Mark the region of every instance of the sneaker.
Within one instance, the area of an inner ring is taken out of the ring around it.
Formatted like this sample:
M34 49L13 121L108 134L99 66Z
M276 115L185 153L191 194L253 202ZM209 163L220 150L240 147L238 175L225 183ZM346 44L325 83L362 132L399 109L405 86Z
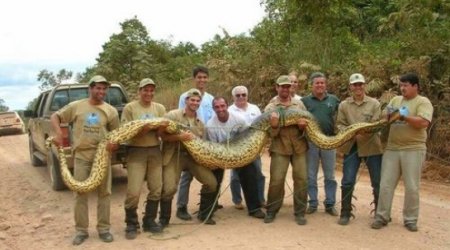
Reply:
M242 203L238 203L234 205L234 208L239 210L243 210L244 209L244 205L243 207Z
M307 221L303 215L300 215L296 216L295 220L298 225L306 225L307 223Z
M267 213L264 219L264 223L272 223L274 220L276 216L274 213Z
M106 233L101 233L99 234L99 238L104 242L108 243L113 241L114 240L113 235L109 232L104 232Z
M313 207L309 206L306 211L306 214L312 214L316 212L317 211L317 207Z
M255 212L248 214L251 216L255 218L262 219L264 219L266 215L261 209L256 210Z
M327 207L325 210L325 212L333 216L337 216L339 215L337 211L334 206L330 206L332 207Z
M82 244L85 240L89 238L89 235L85 234L77 234L74 238L72 242L73 245L78 245Z
M177 210L176 215L179 219L184 220L191 220L192 218L190 214L188 213L187 208L186 206L182 206L184 207L179 207Z
M374 229L380 229L385 226L387 225L387 223L379 219L377 219L371 224L371 228Z
M405 228L411 232L417 232L418 230L418 228L416 224L414 223L408 223L403 226L407 227Z

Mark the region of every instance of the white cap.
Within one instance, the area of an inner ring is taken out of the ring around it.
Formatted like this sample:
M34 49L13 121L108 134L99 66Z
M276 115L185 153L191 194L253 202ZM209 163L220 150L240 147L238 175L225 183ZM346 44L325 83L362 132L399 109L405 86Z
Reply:
M359 73L354 73L356 74L352 74L349 79L349 83L350 85L356 83L365 83L365 79L363 75Z

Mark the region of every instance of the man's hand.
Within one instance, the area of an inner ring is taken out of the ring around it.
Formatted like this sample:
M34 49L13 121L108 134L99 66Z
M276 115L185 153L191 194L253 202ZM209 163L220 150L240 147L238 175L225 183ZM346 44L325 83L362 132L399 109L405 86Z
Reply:
M300 129L302 130L306 128L308 123L308 120L304 119L305 118L300 118L297 123L297 124L299 128Z
M279 116L278 112L272 112L270 116L270 124L272 128L278 128L279 124Z
M53 139L54 140L52 140L54 144L58 147L62 147L63 145L64 138L65 139L67 139L67 137L65 138L62 133L56 133L56 134Z
M119 148L119 144L108 142L106 146L106 148L109 152L113 153L112 152L117 150Z
M177 136L179 136L179 140L182 141L187 141L191 140L195 138L195 135L191 133L193 132L187 131L183 131Z

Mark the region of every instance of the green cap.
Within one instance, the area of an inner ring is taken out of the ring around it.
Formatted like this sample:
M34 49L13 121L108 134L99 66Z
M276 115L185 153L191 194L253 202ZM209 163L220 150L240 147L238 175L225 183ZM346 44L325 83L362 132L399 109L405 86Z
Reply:
M89 81L89 86L93 86L96 83L106 83L107 85L111 85L110 84L103 76L99 75L96 75L92 77Z
M156 85L152 79L148 78L145 78L141 80L139 86L139 88L142 88L148 85L154 85L154 86Z
M277 85L292 85L292 84L290 80L288 75L283 75L279 77L278 78L276 81Z
M199 96L201 100L202 96L201 91L195 88L193 88L187 91L186 99L189 98L193 96Z

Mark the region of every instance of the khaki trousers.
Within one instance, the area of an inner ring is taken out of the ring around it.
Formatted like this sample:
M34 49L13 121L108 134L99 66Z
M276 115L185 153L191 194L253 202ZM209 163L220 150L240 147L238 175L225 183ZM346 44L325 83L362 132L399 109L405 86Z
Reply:
M421 172L425 158L426 152L425 150L408 151L398 151L386 150L383 156L382 163L380 189L380 193L377 211L377 217L382 219L387 222L390 220L392 204L395 189L401 176L403 180L405 188L405 194L403 210L403 219L405 224L417 222L419 213L419 192Z
M161 197L162 183L162 157L159 145L154 147L131 147L128 149L127 164L127 172L128 178L127 193L125 203L125 209L138 208L141 189L144 182L146 179L149 192L146 200L159 201Z
M195 162L191 156L185 152L176 153L173 154L171 159L167 165L163 167L163 184L161 200L167 201L171 200L176 193L182 170L188 170L202 185L201 193L211 193L216 191L218 185L215 177L213 173L209 168L201 166Z
M110 226L110 207L111 185L111 167L108 162L108 169L106 177L96 190L98 199L97 202L97 229L98 233L102 233L109 232ZM75 204L74 211L75 227L78 234L88 234L89 218L88 199L89 193L75 193ZM74 167L74 178L79 181L86 180L89 176L93 162L75 158Z

